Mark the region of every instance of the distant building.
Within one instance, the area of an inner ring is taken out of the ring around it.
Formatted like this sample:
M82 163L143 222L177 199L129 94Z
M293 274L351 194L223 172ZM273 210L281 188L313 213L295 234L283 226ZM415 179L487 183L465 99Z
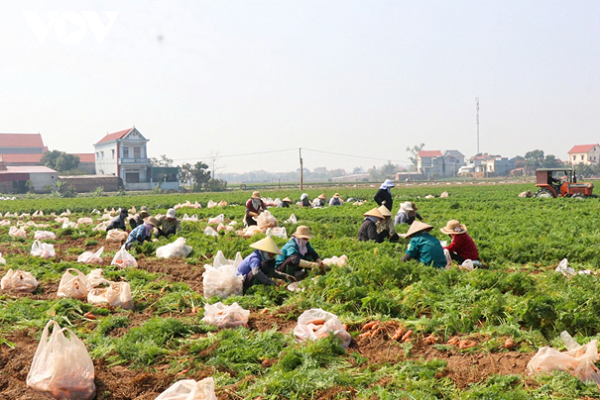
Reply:
M333 182L364 182L369 181L370 177L371 176L367 173L368 174L352 174L335 177L332 177L331 180Z
M468 161L467 165L459 170L459 175L480 174L481 172L481 176L502 176L509 175L511 170L515 169L515 160L504 157L486 154L482 154L482 155L471 157Z
M54 170L44 166L8 166L2 161L0 161L0 193L12 194L19 193L24 193L28 191L27 182L31 182L32 188L34 192L39 193L47 192L46 187L49 185L54 185L58 180L58 173Z
M49 150L44 144L41 135L42 134L18 134L0 133L0 154L43 154Z
M417 153L417 168L419 172L428 178L435 176L440 177L452 177L457 175L460 168L465 165L465 156L457 150L447 150L443 153L438 150L431 151L427 150L422 150Z
M80 161L77 169L89 175L93 175L96 174L95 159L95 153L71 153L71 155L78 156Z
M588 165L594 165L599 162L600 152L600 144L589 144L587 145L576 145L568 152L570 164L575 165L582 163Z
M41 159L44 154L14 154L10 153L8 154L0 154L0 161L4 161L7 166L42 166Z

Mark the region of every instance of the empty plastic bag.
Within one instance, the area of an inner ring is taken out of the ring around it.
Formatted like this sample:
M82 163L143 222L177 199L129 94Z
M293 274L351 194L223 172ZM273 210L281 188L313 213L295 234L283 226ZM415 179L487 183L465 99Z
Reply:
M216 231L211 227L206 227L204 231L204 234L210 236L216 237L218 236L218 232Z
M209 377L197 382L191 379L183 380L177 382L170 387L154 400L217 400L215 393L215 387L213 378Z
M101 265L103 262L103 258L102 260L101 255L104 249L103 245L99 250L95 252L87 251L83 253L77 258L77 262L87 264Z
M11 226L9 229L9 236L11 236L19 238L26 238L27 236L26 232L24 228L18 228L14 226Z
M33 292L38 288L38 283L35 277L31 273L19 270L14 271L10 269L2 278L0 282L1 288L3 290L12 290L22 292Z
M298 324L294 329L294 335L297 341L302 342L309 340L316 340L320 338L324 338L328 336L331 331L342 340L342 345L345 349L350 344L351 340L350 334L345 330L340 320L333 314L320 309L310 309L301 314L298 320Z
M213 208L217 206L219 204L211 200L210 199L207 205L207 208Z
M69 268L64 273L59 284L57 295L58 297L73 298L83 300L87 298L89 287L89 283L85 274L76 269Z
M34 239L36 240L40 240L55 239L56 237L55 233L47 231L36 231L34 234Z
M68 328L61 329L57 322L50 320L44 329L26 380L27 386L51 398L59 400L89 400L95 395L94 372L94 366L83 342ZM68 337L63 333L68 331ZM52 334L48 333L52 327Z
M219 302L212 305L208 304L205 304L205 310L202 322L215 326L220 329L229 328L234 328L240 326L247 326L250 311L244 309L235 302L229 306L225 305L221 302Z
M35 240L33 244L30 252L32 256L47 258L55 257L56 253L52 244L45 243L41 243L39 240Z
M122 246L120 250L116 253L110 265L116 265L122 268L125 268L129 266L137 267L137 262L133 256L125 249L125 246Z
M6 260L2 257L2 253L0 251L0 265L6 265Z
M286 223L297 224L298 221L297 220L296 216L293 214L291 214L289 218L284 222Z
M187 257L192 251L192 247L185 244L187 239L180 237L173 242L167 245L160 247L156 250L156 256L159 258Z
M130 310L134 308L134 304L131 293L129 282L112 282L107 288L95 288L90 290L87 296L88 303L97 304L101 304L106 303L113 307L120 307L123 309Z

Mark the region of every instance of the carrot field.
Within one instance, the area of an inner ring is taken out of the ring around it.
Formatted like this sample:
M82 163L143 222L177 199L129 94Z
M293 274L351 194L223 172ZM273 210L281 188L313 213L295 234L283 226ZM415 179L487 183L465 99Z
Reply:
M42 395L27 387L25 381L44 326L51 319L70 329L83 341L93 361L97 399L154 399L177 380L213 377L218 399L583 399L600 398L597 383L582 381L568 372L557 371L536 375L526 373L527 363L543 345L565 350L559 334L566 330L581 344L600 338L600 232L598 199L537 199L516 197L533 185L460 185L406 186L393 189L394 214L403 200L415 202L425 222L436 227L431 233L441 240L450 240L438 230L451 218L462 221L477 244L486 268L468 272L457 269L439 270L413 262L399 263L407 243L358 242L356 238L363 213L376 206L372 198L377 188L325 188L328 199L337 191L344 200L350 197L365 200L364 204L311 209L297 207L269 209L290 235L300 223L309 226L314 237L310 242L322 258L347 255L348 266L332 268L324 274L313 273L299 285L304 291L290 292L284 286L253 286L245 296L205 299L203 289L204 264L211 264L219 249L228 259L252 253L248 246L265 235L245 239L238 234L250 192L97 197L66 199L26 199L0 202L1 219L9 222L0 227L0 250L7 266L0 265L0 276L10 268L31 272L40 284L35 293L0 292L0 399L43 399ZM142 244L131 251L139 266L122 269L109 264L121 245L106 241L106 232L93 230L105 210L148 206L151 215L164 214L168 208L187 200L200 203L204 208L178 208L177 217L198 215L198 221L184 221L181 235L193 249L188 258L157 259L156 249L173 241L176 237ZM67 269L74 268L86 274L98 266L77 263L77 257L85 251L95 251L103 246L103 277L130 283L135 308L130 311L57 296L58 283ZM302 312L316 307L337 315L353 338L345 350L335 335L311 343L296 343L292 332ZM202 322L205 303L213 303L238 304L251 312L247 327L219 330ZM53 231L57 238L43 241L54 245L56 256L48 259L30 256L35 230ZM209 219L223 213L226 224L237 221L233 231L220 231L217 238L203 234ZM71 222L89 216L95 223L64 228L54 218L69 209ZM262 197L300 199L299 190L261 191ZM575 272L589 269L592 273L568 277L554 270L564 257ZM22 226L31 221L48 227L26 227L27 238L8 236L10 226ZM206 208L208 200L228 202L226 207ZM284 223L294 213L298 224ZM322 192L308 190L312 199ZM449 198L438 198L443 191L449 192ZM41 209L45 216L30 216ZM287 241L275 238L280 248ZM377 329L362 329L369 323Z

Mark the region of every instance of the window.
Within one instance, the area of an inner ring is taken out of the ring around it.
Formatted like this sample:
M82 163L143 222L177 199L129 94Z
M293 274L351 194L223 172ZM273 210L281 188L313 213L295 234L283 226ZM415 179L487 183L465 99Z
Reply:
M581 155L581 160L584 160L584 155Z
M573 156L573 160L575 161L576 160L576 156Z
M141 158L141 149L138 147L134 147L134 158Z
M123 157L125 158L129 158L129 148L125 147L123 149Z
M112 149L112 159L115 159L115 149Z
M104 159L104 151L101 151L101 158Z

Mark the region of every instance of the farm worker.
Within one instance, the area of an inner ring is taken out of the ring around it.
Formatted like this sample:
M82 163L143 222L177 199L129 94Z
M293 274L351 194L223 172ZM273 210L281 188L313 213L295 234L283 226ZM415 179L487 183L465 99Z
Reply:
M150 216L144 219L143 223L131 231L125 244L125 248L128 250L132 247L135 242L141 244L145 241L150 241L152 237L152 232L157 233L158 222L155 218Z
M312 207L312 204L309 199L309 195L307 193L303 193L300 198L302 207Z
M251 197L246 204L246 211L244 221L247 226L257 225L257 221L252 218L257 217L266 210L266 205L262 200L259 191L254 191Z
M271 237L267 237L249 246L255 250L249 255L239 264L236 275L243 277L243 284L244 292L251 286L255 284L276 285L276 282L270 278L274 278L285 279L291 281L295 281L293 276L278 272L275 268L275 256L281 253L275 241Z
M179 233L181 230L181 222L177 219L175 210L173 208L169 208L165 216L161 216L157 218L158 224L158 232L157 236L163 236L167 237L170 235Z
M362 215L366 217L363 222L359 229L358 234L358 240L363 241L378 241L377 227L376 225L378 221L384 218L378 208L374 208Z
M308 241L314 237L310 233L310 229L306 226L300 225L292 235L291 239L284 245L276 259L276 263L275 267L278 271L286 273L293 276L297 279L301 279L306 275L306 271L302 268L313 269L321 268L322 262L319 256Z
M554 178L551 171L548 171L547 175L548 177L547 183L554 188L557 193L557 195L560 195L560 188L562 184L562 180L560 179Z
M144 219L148 218L150 215L146 206L142 206L140 212L131 218L129 220L130 225L132 230L141 225L144 223Z
M443 268L448 264L443 249L439 240L427 232L433 229L433 226L415 220L411 225L407 233L400 236L410 240L405 253L402 257L401 261L406 261L414 259L426 265L431 265L437 268Z
M292 203L291 199L288 198L290 197L285 197L277 207L280 208L289 208L291 203Z
M378 206L385 205L391 212L393 204L393 201L391 193L391 188L395 187L394 183L390 179L386 179L384 183L380 186L379 190L375 193L374 199Z
M395 230L394 222L391 218L392 214L385 206L380 206L378 209L384 218L380 220L376 223L376 226L378 237L377 243L382 243L385 239L389 239L390 242L397 242L399 239L399 237Z
M411 225L417 217L421 221L423 220L422 216L417 212L418 209L413 202L408 202L402 203L398 212L395 217L394 223L398 225L398 224L402 224L407 223L405 224Z
M329 202L329 206L338 206L342 205L343 202L341 198L340 197L339 193L335 193L333 197L331 198Z
M456 261L462 264L467 259L474 261L479 261L479 255L478 250L473 240L467 232L467 227L456 220L450 220L445 227L444 227L439 230L443 233L451 236L451 244L443 248L449 251L451 259Z
M313 208L319 207L323 207L327 204L326 201L326 197L324 193L321 193L317 198L313 200L312 205L313 203Z
M126 220L128 216L128 210L121 207L119 215L113 218L109 223L107 227L107 231L114 229L126 230Z

